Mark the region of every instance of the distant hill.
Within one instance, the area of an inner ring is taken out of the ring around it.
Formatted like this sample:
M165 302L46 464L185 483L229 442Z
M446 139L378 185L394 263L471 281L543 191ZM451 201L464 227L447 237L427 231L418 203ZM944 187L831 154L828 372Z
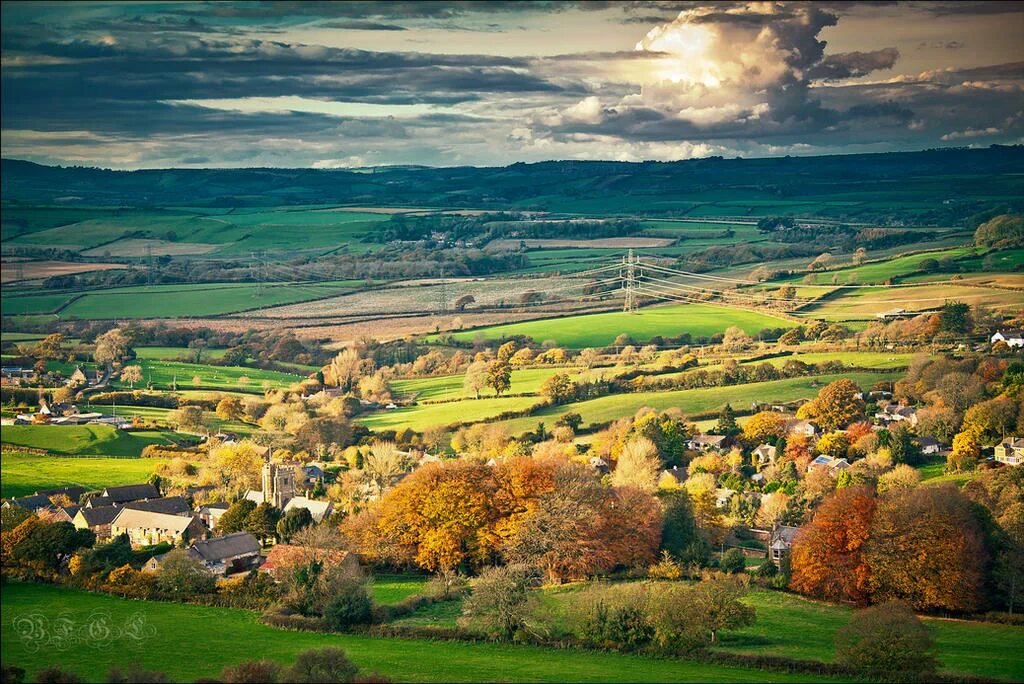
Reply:
M984 149L944 149L899 153L745 159L710 158L673 162L554 161L501 167L383 167L371 169L174 169L123 171L78 167L52 167L14 159L2 159L0 189L5 203L129 206L257 206L308 204L347 204L495 208L612 214L685 215L703 202L729 203L734 198L747 204L759 199L769 206L806 206L810 214L816 201L848 198L851 206L859 205L857 215L920 211L924 219L938 207L962 204L965 211L993 203L1019 201L1024 195L1024 146L994 146Z

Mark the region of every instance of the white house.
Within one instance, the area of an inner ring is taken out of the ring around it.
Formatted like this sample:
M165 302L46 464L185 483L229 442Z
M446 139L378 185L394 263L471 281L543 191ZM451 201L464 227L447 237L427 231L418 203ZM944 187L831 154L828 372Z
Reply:
M1018 330L998 330L991 336L991 343L994 344L1001 341L1006 343L1009 347L1024 348L1024 331Z

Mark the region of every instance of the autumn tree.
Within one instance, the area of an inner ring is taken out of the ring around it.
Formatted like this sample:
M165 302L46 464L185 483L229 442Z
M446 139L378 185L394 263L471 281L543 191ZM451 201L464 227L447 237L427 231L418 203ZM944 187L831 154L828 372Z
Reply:
M364 456L363 473L368 482L372 484L378 493L386 491L390 486L393 480L405 472L408 466L408 454L402 452L394 442L379 441L372 444L368 453Z
M953 472L962 472L974 469L980 457L980 445L977 433L971 429L956 434L953 440L952 449L947 458L947 469Z
M860 388L851 380L843 378L835 381L823 388L815 399L800 408L806 417L818 423L824 430L836 430L844 428L854 422L864 418L864 403L860 395Z
M463 621L475 622L487 633L507 639L511 638L528 624L531 614L530 605L531 599L530 588L535 582L535 578L529 567L518 565L511 565L506 567L490 567L485 569L474 584L471 594L465 601L463 607Z
M216 584L213 576L202 561L194 557L183 549L174 549L165 555L157 572L157 586L165 593L179 597L189 597L199 594L206 594L215 591Z
M114 328L96 338L96 347L93 355L95 362L105 365L117 364L133 355L130 348L130 340L123 330Z
M540 390L541 396L546 398L554 404L559 404L571 401L575 397L576 385L566 373L556 373L545 380L542 384Z
M862 548L867 540L877 503L868 488L852 487L838 490L824 499L809 524L800 529L794 542L791 553L792 571L790 585L794 590L805 594L836 600L851 600L862 603L867 600L869 593L869 569L862 555Z
M862 554L869 571L868 588L873 601L902 601L919 610L974 611L984 598L985 569L989 556L980 522L973 504L952 484L932 487L919 487L898 496L884 497L877 507Z
M786 419L784 415L775 411L761 411L750 417L743 427L743 438L752 445L767 442L773 443L786 434Z
M507 360L495 360L488 366L487 373L487 385L494 389L495 393L499 396L508 390L511 386L511 366Z
M475 296L471 294L467 294L461 296L456 299L453 305L455 311L463 311L470 305L476 302Z
M185 405L174 411L168 415L168 419L171 423L176 425L180 430L197 432L206 430L208 426L208 422L206 413L202 407L193 405Z
M841 432L832 432L824 435L819 439L815 446L815 450L822 454L835 458L842 458L846 456L851 445L849 439L845 433Z
M482 390L488 386L488 367L486 362L472 362L467 368L463 383L464 392L473 394L478 400Z
M240 398L233 396L226 396L219 401L216 407L216 415L223 420L239 420L244 414L244 407Z
M222 534L229 534L239 532L244 530L245 522L249 515L256 507L256 503L248 499L241 499L232 504L218 520L216 530Z
M135 365L131 365L123 368L120 374L120 378L122 382L128 382L130 386L130 390L134 388L134 382L140 382L143 378L141 366Z
M260 486L261 470L266 459L266 451L251 441L246 440L233 444L224 444L210 449L210 461L215 467L224 484L238 490L245 490L256 489Z
M341 351L332 359L325 374L325 378L328 382L345 391L351 391L362 375L366 365L356 350L349 348Z

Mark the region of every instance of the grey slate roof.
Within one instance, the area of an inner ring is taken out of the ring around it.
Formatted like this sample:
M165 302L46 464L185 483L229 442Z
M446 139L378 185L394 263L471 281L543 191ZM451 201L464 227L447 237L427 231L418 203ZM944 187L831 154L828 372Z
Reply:
M26 496L9 500L9 503L29 511L34 511L40 508L51 508L54 506L47 496L40 494Z
M206 562L216 562L246 554L258 554L261 548L259 541L252 534L245 532L239 532L202 541L195 542L190 549Z
M151 484L146 484L128 485L106 488L102 493L103 496L111 498L114 502L119 503L148 499L160 498L160 492Z
M179 496L165 497L131 502L124 504L125 508L178 515L191 513L191 509L185 499Z
M82 515L86 523L91 527L99 525L109 525L121 510L121 508L116 506L101 506L90 508L81 508L79 511Z

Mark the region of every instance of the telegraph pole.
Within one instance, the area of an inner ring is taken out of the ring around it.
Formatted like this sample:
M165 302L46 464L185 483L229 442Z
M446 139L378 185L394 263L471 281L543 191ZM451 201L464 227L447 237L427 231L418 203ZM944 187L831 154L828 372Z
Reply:
M625 294L624 311L630 313L636 313L636 272L635 268L638 262L634 257L633 249L629 249L624 261L624 274L623 287Z
M448 312L449 296L448 284L445 278L445 270L443 267L440 272L440 285L438 295L438 300L439 312L443 314Z
M148 284L152 285L154 281L154 266L152 248L152 243L146 243L146 254L147 268Z

